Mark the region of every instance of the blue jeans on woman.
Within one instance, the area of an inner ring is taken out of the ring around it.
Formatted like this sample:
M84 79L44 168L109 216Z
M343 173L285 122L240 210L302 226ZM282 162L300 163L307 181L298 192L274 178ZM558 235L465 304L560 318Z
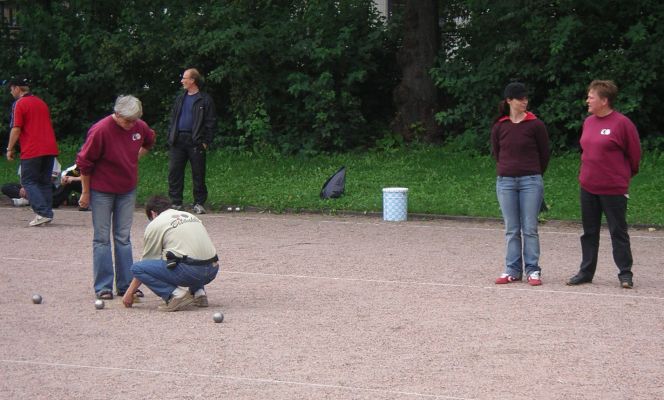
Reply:
M103 290L113 290L114 282L118 294L123 294L128 288L132 278L130 270L133 261L132 248L130 236L135 204L135 189L127 193L121 194L108 193L91 190L90 205L92 212L92 220L94 233L93 242L93 272L95 293L99 294ZM111 247L111 228L113 233L113 247ZM113 263L113 254L115 259Z
M21 183L27 194L31 207L35 213L43 217L49 218L53 218L54 214L52 208L52 189L53 185L51 179L54 161L55 156L42 156L38 157L21 160Z
M538 230L538 215L543 199L543 180L541 174L517 177L497 176L496 190L505 225L506 245L505 273L517 278L521 278L525 267L526 276L541 270L539 266L540 248Z
M219 268L217 263L212 263L205 265L190 265L184 262L180 262L172 269L167 268L165 260L157 259L148 259L137 262L131 267L131 271L135 277L143 283L157 295L167 302L170 297L172 292L179 286L188 287L191 294L195 294L197 290L202 289L216 277Z

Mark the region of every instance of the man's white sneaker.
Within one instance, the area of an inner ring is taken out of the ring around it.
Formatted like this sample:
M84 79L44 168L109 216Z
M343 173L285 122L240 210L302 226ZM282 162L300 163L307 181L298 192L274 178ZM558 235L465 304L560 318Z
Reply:
M206 214L206 211L204 207L200 204L195 204L193 207L193 211L197 214Z
M52 221L52 218L45 217L38 215L36 215L34 219L29 223L29 226L38 226L43 224L48 223Z
M184 296L178 297L173 297L165 304L158 307L159 311L172 312L177 311L182 309L194 302L194 297L187 291Z
M28 199L22 198L12 198L12 202L13 206L18 207L24 206L28 206L30 204Z

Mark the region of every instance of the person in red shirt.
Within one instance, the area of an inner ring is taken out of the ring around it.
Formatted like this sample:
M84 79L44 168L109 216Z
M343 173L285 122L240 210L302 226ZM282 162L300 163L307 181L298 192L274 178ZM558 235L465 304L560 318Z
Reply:
M80 207L90 207L92 212L93 236L93 266L94 288L96 296L101 299L112 299L114 283L118 295L124 295L132 278L130 270L133 263L133 258L130 234L135 206L136 187L138 180L138 159L153 146L155 139L155 132L142 120L142 104L136 97L129 95L117 97L114 108L114 113L100 120L90 128L85 143L77 155L76 164L80 169L82 190L79 200ZM110 239L111 229L113 233L113 246ZM114 252L115 268L113 261Z
M638 173L641 156L641 148L638 132L631 120L613 108L619 90L613 81L593 80L588 88L587 102L589 115L584 122L580 143L582 152L579 178L580 186L580 197L583 231L581 238L582 257L579 272L568 280L567 285L575 285L592 282L597 266L602 213L606 218L612 242L614 260L619 270L618 278L622 287L628 289L633 287L633 274L631 270L633 261L626 217L629 184L632 177Z
M15 100L12 106L10 136L6 153L6 158L10 161L14 161L14 147L18 141L20 148L21 170L21 184L30 200L30 205L36 215L29 225L36 226L51 222L54 216L52 208L52 189L51 174L58 151L55 134L52 126L49 108L44 101L31 93L29 79L22 77L17 77L9 80L10 91Z
M527 110L528 104L527 90L524 84L512 81L504 90L504 99L500 104L500 113L491 131L492 154L496 161L497 176L496 191L505 225L506 247L505 270L495 281L496 284L505 284L521 280L525 270L528 283L533 286L541 285L541 268L539 264L540 250L538 231L538 216L543 200L543 175L547 168L550 156L548 132L543 122Z

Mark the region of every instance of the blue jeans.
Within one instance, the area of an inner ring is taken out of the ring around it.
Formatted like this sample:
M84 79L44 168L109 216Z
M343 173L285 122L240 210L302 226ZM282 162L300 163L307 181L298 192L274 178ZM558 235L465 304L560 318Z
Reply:
M92 219L94 232L93 243L93 264L94 289L97 294L102 290L112 290L114 282L118 294L124 293L130 284L131 278L130 268L133 262L132 247L130 237L135 201L135 189L124 194L107 193L91 190L90 206L92 210ZM115 266L113 261L110 238L112 228L113 234L113 251L115 258Z
M53 218L52 201L52 185L51 178L54 161L54 156L43 156L39 157L31 158L21 160L21 183L27 194L30 205L34 212L43 217Z
M176 287L180 286L189 288L190 293L194 294L197 290L202 289L216 277L219 268L216 263L205 265L191 265L181 262L171 269L166 268L166 261L159 259L149 259L137 262L131 266L131 271L135 278L139 280L165 301L168 301L172 293Z
M540 248L538 230L538 215L543 199L543 180L541 175L533 175L517 177L497 177L496 190L505 225L506 245L505 273L515 277L521 277L525 266L526 275L541 270L538 264L540 255Z

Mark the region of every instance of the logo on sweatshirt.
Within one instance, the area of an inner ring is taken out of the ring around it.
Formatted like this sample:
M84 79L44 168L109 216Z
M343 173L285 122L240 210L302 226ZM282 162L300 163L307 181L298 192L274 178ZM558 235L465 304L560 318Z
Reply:
M173 228L177 228L177 227L186 223L192 223L199 222L200 224L200 220L194 216L190 214L186 213L182 213L180 214L175 214L171 216L170 226Z
M609 135L611 134L611 130L609 129L602 129L600 132L601 135Z
M141 134L137 132L132 135L133 142L134 141L136 141L141 139Z

